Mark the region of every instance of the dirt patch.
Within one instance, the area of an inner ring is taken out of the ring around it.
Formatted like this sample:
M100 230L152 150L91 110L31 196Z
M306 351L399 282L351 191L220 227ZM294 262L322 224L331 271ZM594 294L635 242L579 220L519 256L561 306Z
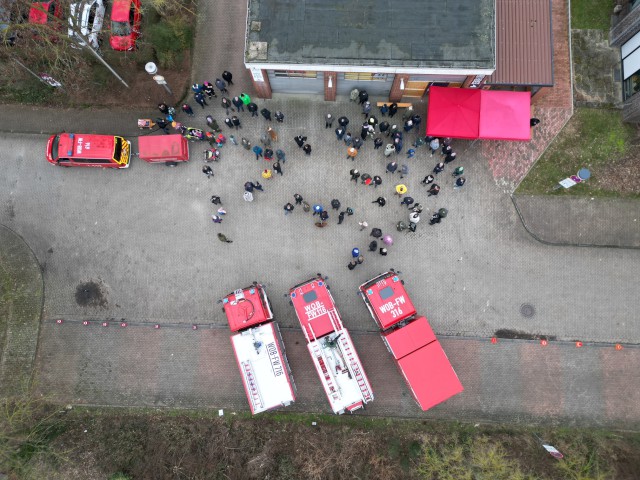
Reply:
M70 454L64 467L69 472L81 462L85 471L102 473L106 478L118 471L128 479L222 478L235 480L264 479L320 479L325 480L363 478L387 479L460 478L534 478L545 479L568 478L631 478L640 466L640 437L636 434L620 434L600 431L563 429L535 432L525 427L509 426L474 426L467 424L404 421L381 419L276 414L251 418L227 418L153 414L123 414L116 412L93 413L84 411L65 418L65 433L56 440L55 449L64 447ZM566 456L562 462L551 457L541 446L543 440L557 447Z
M629 148L627 155L619 160L614 160L608 168L599 168L594 172L597 176L596 180L599 185L606 186L606 188L613 189L623 195L636 195L640 193L640 169L638 160L640 157L640 146L636 145Z
M96 307L105 308L109 305L107 300L104 285L100 282L89 281L85 283L79 284L76 288L75 299L77 304L81 306L98 308Z
M161 102L177 105L184 96L190 86L191 64L187 54L180 66L174 70L164 70L160 73L164 76L173 95L169 94L162 86L157 84L141 65L126 63L119 70L126 69L128 70L124 76L130 88L125 87L113 77L107 77L103 86L96 88L89 84L80 89L68 100L73 104L80 105L88 105L136 107L154 107Z

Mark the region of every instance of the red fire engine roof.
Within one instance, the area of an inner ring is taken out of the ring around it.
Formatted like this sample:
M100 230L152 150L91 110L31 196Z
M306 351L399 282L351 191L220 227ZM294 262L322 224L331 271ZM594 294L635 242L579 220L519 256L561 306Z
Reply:
M138 137L139 155L141 159L151 162L168 161L187 161L189 157L188 140L181 135L177 134L165 135L143 136Z
M318 277L290 289L290 297L300 323L308 341L321 337L335 330L340 330L342 326L339 315L336 308L332 297L323 278Z
M423 410L427 410L464 390L440 343L435 337L425 317L420 317L406 326L398 329L385 336L386 340L394 353L399 367L403 374L418 403ZM420 335L424 335L422 339L415 339Z
M360 286L360 290L367 305L372 315L381 328L384 330L403 320L415 315L416 311L398 275L394 272L387 272L380 275Z
M110 159L114 157L115 139L114 135L106 135L71 133L60 133L59 138L58 151L59 157L74 158L74 157L92 159Z
M223 306L230 328L233 332L245 329L272 319L273 315L266 293L262 285L258 284L247 287L243 289L239 289L228 295L223 300Z
M432 342L437 340L430 325L425 317L418 317L407 325L383 335L392 353L397 360L411 353Z

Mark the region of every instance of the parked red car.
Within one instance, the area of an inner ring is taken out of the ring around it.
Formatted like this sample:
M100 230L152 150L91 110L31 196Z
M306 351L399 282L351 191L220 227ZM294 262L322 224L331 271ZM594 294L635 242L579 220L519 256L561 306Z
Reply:
M140 33L141 16L140 5L140 0L114 0L111 13L111 27L110 44L113 49L119 51L128 51L136 48L136 41Z
M29 23L41 24L54 23L50 16L53 16L62 19L62 9L60 3L56 0L52 0L47 2L36 2L32 3L29 13ZM52 26L57 29L62 27L56 21Z

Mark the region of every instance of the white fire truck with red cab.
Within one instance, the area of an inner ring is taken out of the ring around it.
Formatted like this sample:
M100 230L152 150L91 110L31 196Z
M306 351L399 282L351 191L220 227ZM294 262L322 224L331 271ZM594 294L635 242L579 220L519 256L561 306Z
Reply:
M279 407L288 405L295 401L295 388L278 327L273 320L272 310L264 288L261 284L255 283L248 287L236 290L221 300L231 331L236 333L230 337L252 414L255 414Z
M307 342L307 347L319 376L333 412L337 414L355 411L374 399L371 387L348 331L343 327L341 319L324 277L319 274L317 277L302 283L290 289L289 295Z
M372 316L380 328L382 338L388 349L392 354L412 393L419 406L425 411L463 391L462 386L441 345L432 330L426 317L418 315L404 287L404 283L393 270L379 275L360 286L360 293Z

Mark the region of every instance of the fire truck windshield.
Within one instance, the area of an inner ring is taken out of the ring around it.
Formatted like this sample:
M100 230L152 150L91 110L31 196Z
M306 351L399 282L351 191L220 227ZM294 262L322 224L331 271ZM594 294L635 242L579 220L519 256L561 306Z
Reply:
M393 288L391 286L387 286L379 291L379 295L381 299L385 300L393 296L394 292Z
M314 301L317 299L317 295L315 290L312 290L308 292L304 294L303 293L303 298L306 303L309 303Z

